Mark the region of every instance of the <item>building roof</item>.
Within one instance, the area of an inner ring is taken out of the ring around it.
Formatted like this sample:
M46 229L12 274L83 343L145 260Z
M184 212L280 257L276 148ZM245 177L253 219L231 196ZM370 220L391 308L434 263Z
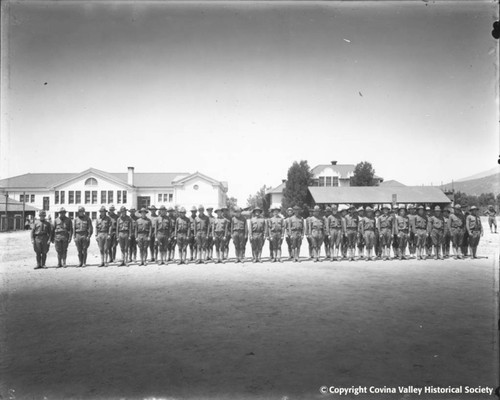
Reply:
M6 208L8 212L22 212L23 210L23 203L13 199L9 198L8 197L8 201L7 208L6 205L6 197L4 196L0 196L0 212L6 213L5 212ZM37 208L25 203L24 206L24 210L28 212L31 211L37 211L41 210Z
M326 168L330 168L337 172L339 175L341 180L342 179L349 179L352 173L354 172L355 166L354 164L320 164L313 168L311 171L315 176L319 174L320 172Z
M283 182L279 185L274 188L268 189L266 192L266 194L281 193L282 193L286 186L286 182L287 181Z
M388 186L393 187L396 186L403 187L407 186L398 181L394 180L387 180L389 181L384 181L379 184L379 186Z
M367 203L371 204L392 203L392 195L396 194L398 203L451 203L450 199L438 187L426 186L396 186L392 187L386 186L371 186L369 187L309 187L309 190L315 202L319 204L332 203Z

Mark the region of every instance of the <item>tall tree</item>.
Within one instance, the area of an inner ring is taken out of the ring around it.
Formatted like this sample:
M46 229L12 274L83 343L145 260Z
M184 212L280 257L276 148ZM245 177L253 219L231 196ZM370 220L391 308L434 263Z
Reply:
M258 190L256 194L252 195L249 196L247 200L247 206L251 208L259 207L260 208L266 213L269 208L270 204L269 206L267 199L266 201L266 191L271 188L264 185Z
M287 179L283 195L282 204L284 208L292 207L296 205L303 207L311 204L311 200L308 188L312 183L312 177L313 175L306 159L299 162L295 161L288 170Z
M371 163L366 161L358 163L355 167L354 172L350 182L351 186L376 186L376 181L374 180L375 172L374 168L373 168Z

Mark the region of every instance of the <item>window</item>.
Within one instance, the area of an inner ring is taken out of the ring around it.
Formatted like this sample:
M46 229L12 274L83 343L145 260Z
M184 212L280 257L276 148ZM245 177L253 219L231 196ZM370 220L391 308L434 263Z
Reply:
M65 191L61 191L60 194L60 202L61 204L65 204Z
M108 191L108 203L113 203L113 191Z
M125 190L123 191L122 200L124 204L127 203L127 191Z
M74 191L69 191L68 194L68 203L70 204L74 204Z
M171 202L169 203L173 202L173 194L168 194L168 202Z
M337 187L339 186L339 178L337 177L332 177L332 186Z
M50 203L48 195L47 197L43 197L43 210L48 211L49 211L50 207Z
M89 204L90 202L90 193L92 192L88 191L85 191L85 204Z
M34 203L35 201L35 195L33 194L31 194L31 202Z
M319 185L320 187L324 187L325 185L325 177L319 177Z
M97 204L97 200L98 196L97 193L99 192L95 191L92 191L92 204Z
M98 219L97 218L97 212L92 212L91 214L92 216L90 217L94 220Z
M55 191L55 197L54 202L55 204L59 204L59 191Z
M101 204L105 204L106 203L106 199L107 195L106 197L107 192L105 191L101 191Z
M326 179L326 186L331 187L332 185L332 178L331 176L327 176Z
M20 196L20 201L19 199L20 202L24 202L24 196L22 193Z
M121 202L121 197L122 191L118 190L117 193L117 203L120 204Z
M163 194L158 194L158 202L161 202L159 203L163 202Z
M81 191L75 191L75 203L77 204L81 204Z
M85 182L84 184L87 186L97 186L97 184L98 184L96 179L94 178L88 178Z
M147 208L150 206L151 202L151 200L149 196L138 196L137 199L137 201L139 209L143 207Z

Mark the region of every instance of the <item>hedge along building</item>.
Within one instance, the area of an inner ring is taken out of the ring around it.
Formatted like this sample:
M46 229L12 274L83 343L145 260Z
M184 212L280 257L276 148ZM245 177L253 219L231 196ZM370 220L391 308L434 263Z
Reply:
M129 167L127 172L119 173L111 173L92 168L79 173L31 173L0 180L0 191L7 194L11 198L40 209L46 210L49 215L55 217L60 207L64 207L70 217L74 216L80 206L84 206L91 217L95 219L102 204L108 207L112 204L118 209L122 206L135 208L164 205L168 207L182 206L187 207L202 204L206 207L214 207L225 206L228 187L226 182L219 181L198 172L192 173L135 173L134 167Z

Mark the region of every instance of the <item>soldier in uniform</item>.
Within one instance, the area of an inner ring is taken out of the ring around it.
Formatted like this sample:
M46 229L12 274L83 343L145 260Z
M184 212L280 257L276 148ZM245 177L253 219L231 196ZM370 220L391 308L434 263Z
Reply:
M341 242L341 253L342 257L340 258L344 258L347 259L348 253L348 246L347 231L345 225L345 219L348 213L348 207L346 206L341 206L340 209L341 217L343 221L344 226L342 239Z
M187 263L187 250L188 242L190 237L191 223L190 219L186 215L186 210L183 206L178 213L180 214L175 221L174 238L179 250L179 265Z
M395 258L399 258L399 245L398 236L396 232L396 218L399 214L399 208L398 206L394 204L389 214L391 215L393 222L393 231L392 242L392 246L394 257Z
M328 234L327 227L328 222L327 221L330 216L331 216L332 212L332 208L328 205L325 209L325 214L323 218L324 220L324 225L325 229L324 234L325 257L327 259L332 259L331 250L329 236Z
M112 223L112 226L110 231L110 235L108 243L109 246L108 251L110 259L110 262L114 262L116 258L117 239L116 234L116 223L118 216L115 212L115 206L111 204L108 214L111 219Z
M411 229L413 232L416 239L416 251L417 259L421 260L426 258L425 253L425 247L427 239L427 219L425 215L425 208L420 204L417 208L417 215L414 220L413 224L411 225Z
M269 241L271 250L270 252L271 262L282 262L281 255L283 238L285 230L285 223L283 218L279 215L280 207L276 205L271 207L272 217L267 220L267 237Z
M427 257L431 257L432 255L432 239L428 233L426 240L426 246L425 246ZM425 216L427 220L427 224L429 219L432 215L432 211L430 207L428 205L425 209Z
M119 266L126 266L128 261L127 259L129 242L132 229L133 229L133 222L131 218L127 214L127 210L125 206L120 207L120 215L117 220L116 235L118 240L122 255L122 260Z
M397 237L397 241L398 245L397 254L400 260L406 259L406 249L408 241L410 226L410 222L409 218L406 214L406 208L402 203L399 207L399 214L395 217L394 230L395 236Z
M79 263L78 267L86 267L87 253L88 247L90 243L90 238L93 233L93 229L92 222L89 216L87 216L85 212L85 208L80 206L78 209L78 213L75 218L73 231L74 239L78 252Z
M177 216L175 210L173 207L169 207L167 211L168 212L168 216L170 223L169 231L170 233L167 243L167 261L173 261L175 258L175 249L176 245L175 232L175 226L178 215Z
M393 216L389 214L389 205L382 205L382 214L378 219L377 224L377 228L379 232L382 260L391 260L390 253L391 245L394 229L394 223Z
M287 227L287 234L291 240L293 257L295 262L300 262L300 250L305 231L305 224L304 219L300 216L301 209L298 205L293 207L294 215L290 219L289 223Z
M381 258L382 254L382 250L380 237L380 233L378 227L378 221L380 217L381 213L380 209L378 206L374 208L374 214L376 222L375 231L375 244L374 246L376 258Z
M355 214L356 209L354 205L350 205L348 213L345 217L345 230L347 239L348 247L348 257L350 261L354 261L355 257L356 245L357 241L359 220Z
M313 253L312 254L314 262L319 262L320 258L321 248L324 241L325 225L325 220L320 216L321 209L317 204L313 210L313 214L308 220L307 234L312 244Z
M444 257L445 258L449 258L450 246L451 236L449 224L449 220L450 212L449 208L445 208L443 211L444 229L443 241L442 248L442 253Z
M309 210L306 206L307 214L308 215L305 219L304 233L308 244L309 256L309 260L313 260L314 258L314 247L313 240L309 231L310 225L310 220L313 216L309 214Z
M168 262L167 255L168 248L168 244L171 232L171 223L170 219L167 215L167 210L165 206L161 205L159 209L160 215L156 217L152 220L153 230L156 242L158 246L160 256L160 260L158 261L158 265L163 265Z
M475 205L470 208L470 214L466 218L466 228L468 232L469 236L469 242L471 249L471 255L473 259L477 259L477 249L481 236L483 236L483 229L481 221L478 215L478 209Z
M434 250L434 259L444 259L441 253L441 249L443 241L445 225L444 217L442 215L440 206L436 206L434 209L434 214L428 218L428 236L430 236Z
M197 247L198 257L197 264L206 263L207 259L207 240L208 234L210 227L210 221L208 216L204 213L205 209L201 204L198 208L198 215L195 219L194 229Z
M293 252L291 238L287 233L289 229L288 226L290 218L293 216L293 209L294 208L290 207L287 210L287 215L284 221L285 225L285 240L287 244L287 247L289 256L288 260L293 260Z
M410 258L415 258L416 244L416 238L414 232L410 229L408 237L408 244L410 256ZM416 216L416 209L414 205L410 204L408 207L409 214L408 212L409 226L415 225L414 224Z
M259 207L255 207L252 213L253 214L249 224L249 235L252 248L252 259L254 263L262 262L261 258L262 250L264 244L266 231L266 220L261 216L262 211Z
M359 219L359 224L360 234L363 236L366 249L366 261L374 260L376 256L372 256L372 252L374 247L375 241L375 236L376 220L374 215L373 208L367 207L365 211L365 215Z
M57 253L58 261L57 268L66 267L66 263L67 253L68 246L72 239L73 228L71 219L66 216L66 210L62 207L59 211L59 216L55 219L54 224L52 231L52 243L55 243L55 248Z
M248 237L248 232L247 223L246 219L242 215L242 209L236 206L235 210L235 215L231 218L230 231L234 245L235 249L236 259L236 263L240 263L244 261L244 252L246 244Z
M222 251L222 257L223 261L228 260L229 254L229 247L232 236L231 233L231 218L230 213L228 208L224 207L222 208L223 216L227 221L228 227L228 234L227 234L221 247L225 250Z
M485 214L488 218L488 221L491 233L494 233L496 234L497 232L496 213L497 214L493 206L494 205L489 205L487 211L486 209ZM493 225L494 227L494 232L493 231Z
M465 223L467 218L470 214L466 205L462 210L464 216L463 235L463 239L461 247L462 255L464 258L468 256L469 246L469 235L468 231L465 226Z
M34 250L36 254L36 258L37 266L33 269L39 269L46 268L46 259L49 248L49 242L52 237L52 227L50 223L46 220L46 212L43 210L39 212L39 220L35 220L31 232L31 240Z
M135 235L137 240L137 244L139 248L140 260L141 260L140 265L147 265L147 255L151 237L153 235L152 224L151 220L146 216L148 210L143 206L140 211L140 216L137 220L135 224Z
M207 250L207 254L206 258L209 262L210 261L214 258L213 257L214 238L209 235L208 234L206 244ZM209 224L210 228L208 229L212 230L212 226L216 217L213 214L213 207L208 207L206 208L207 214L207 216L209 220Z
M195 237L194 229L195 221L197 214L197 210L196 206L193 206L190 211L191 211L191 215L189 218L191 224L189 232L189 238L188 243L190 251L190 260L193 261L197 259L197 247Z
M340 246L342 240L343 234L343 220L338 210L338 205L331 205L332 212L326 220L325 232L330 244L330 253L332 261L337 260L339 256Z
M463 242L463 238L465 226L465 217L462 212L460 203L454 206L454 212L450 215L448 223L450 231L451 237L454 256L455 259L462 259L462 252L461 247Z
M96 239L98 246L101 258L101 263L98 267L104 267L108 265L109 248L110 232L112 228L112 222L111 218L107 215L107 211L104 205L100 207L99 214L100 214L96 221Z
M156 237L153 233L150 237L149 249L151 257L151 262L155 262L156 261L158 257L159 245L157 241ZM149 217L153 228L155 226L155 222L158 217L156 205L151 205L148 210L152 213Z
M136 209L132 207L129 211L130 217L132 221L132 227L130 239L129 244L129 260L135 262L137 261L137 243L135 235L135 226L137 219L136 213Z
M360 259L364 259L364 246L365 248L364 235L361 233L360 228L359 222L365 215L365 210L362 208L364 207L360 207L356 210L355 214L358 219L358 227L357 242L358 254Z
M223 216L223 209L217 208L215 211L217 217L213 219L212 223L210 225L210 230L209 237L211 237L213 242L215 246L217 259L216 263L221 263L224 261L222 259L225 252L225 247L226 239L229 234L229 223L227 219Z

